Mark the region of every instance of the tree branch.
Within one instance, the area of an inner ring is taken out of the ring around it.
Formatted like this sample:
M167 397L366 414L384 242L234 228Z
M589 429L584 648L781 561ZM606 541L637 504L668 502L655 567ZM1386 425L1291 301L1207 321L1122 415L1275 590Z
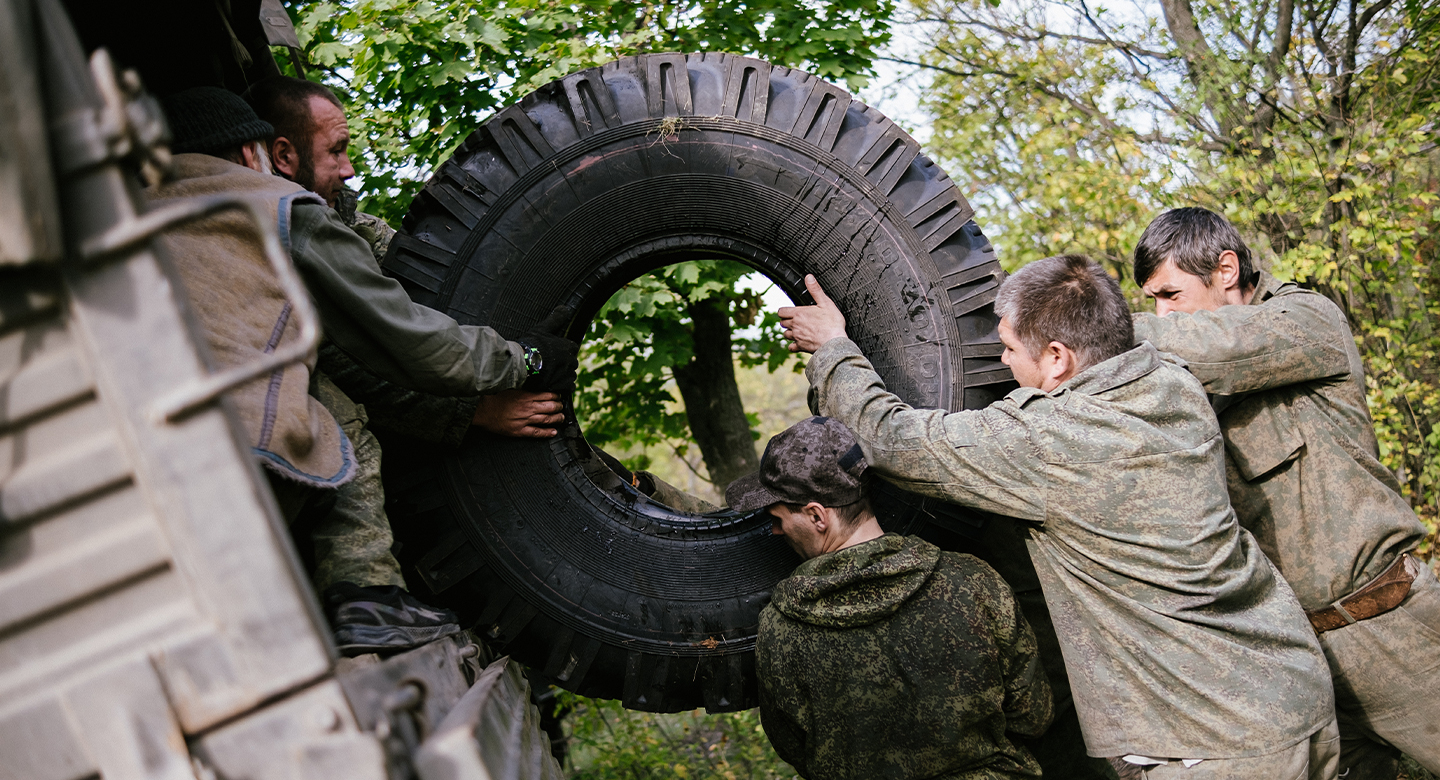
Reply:
M1270 133L1273 129L1275 117L1280 110L1278 103L1272 96L1281 78L1281 67L1290 47L1295 12L1293 0L1280 0L1277 10L1276 27L1272 49L1265 62L1266 75L1265 83L1258 92L1261 102L1261 108L1256 112L1253 131L1257 141L1260 135ZM1266 150L1268 155L1273 156L1273 150Z
M1160 0L1167 26L1187 65L1192 83L1219 126L1219 134L1225 143L1230 141L1234 127L1234 112L1226 98L1227 105L1216 105L1222 91L1219 87L1219 69L1213 53L1198 26L1189 0Z
M1095 38L1074 34L1062 33L1046 30L1032 34L1027 34L1015 29L1009 29L986 22L965 13L959 21L948 19L919 17L915 22L923 22L980 27L1002 36L1011 41L1038 42L1048 39L1070 41L1094 45L1107 45L1129 54L1165 61L1170 61L1176 58L1173 53L1149 49L1130 42L1118 42L1108 38Z
M1085 0L1080 0L1079 5L1084 19L1106 40L1116 49L1122 52L1133 76L1143 82L1150 78L1151 73L1148 67L1143 70L1135 58L1128 55L1091 14ZM1228 143L1228 136L1218 136L1201 118L1182 109L1173 102L1169 96L1158 90L1150 89L1151 93L1160 99L1173 114L1184 118L1191 126L1220 143Z

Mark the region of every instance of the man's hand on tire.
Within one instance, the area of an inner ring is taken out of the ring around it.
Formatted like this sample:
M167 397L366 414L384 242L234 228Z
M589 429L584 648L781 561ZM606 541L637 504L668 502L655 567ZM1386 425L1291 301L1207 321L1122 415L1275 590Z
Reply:
M562 337L537 332L521 337L518 341L527 351L527 368L531 373L521 387L525 390L555 393L571 392L574 388L578 363L579 344Z
M789 346L789 351L813 353L830 340L846 337L846 322L844 316L833 302L825 293L813 275L806 275L805 285L816 303L812 306L782 307L777 312L785 338L792 342Z
M472 419L473 426L492 434L521 438L549 438L558 434L558 428L564 421L563 406L558 395L552 392L530 392L523 390L513 389L482 397Z

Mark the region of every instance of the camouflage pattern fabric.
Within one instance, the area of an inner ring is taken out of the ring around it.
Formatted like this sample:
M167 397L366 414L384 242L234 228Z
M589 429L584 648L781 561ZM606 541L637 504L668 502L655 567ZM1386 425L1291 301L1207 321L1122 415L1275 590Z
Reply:
M382 262L391 241L396 232L389 224L379 217L363 212L358 211L359 193L342 185L336 192L334 208L341 221L369 244L371 248L371 253L377 262Z
M891 393L852 341L836 338L816 352L806 368L822 413L840 419L856 433L872 469L908 490L1034 523L1028 543L1063 650L1089 754L1233 758L1264 755L1306 739L1334 717L1330 677L1314 634L1290 589L1237 522L1226 493L1222 437L1199 381L1146 344L1085 370L1049 393L1023 387L981 411L913 410Z
M1414 549L1426 534L1391 473L1378 462L1378 450L1365 397L1363 364L1343 314L1328 298L1262 273L1250 304L1191 314L1135 315L1135 337L1182 358L1213 398L1226 440L1228 489L1238 516L1287 579L1306 609L1322 608L1350 594L1387 569L1401 553ZM1319 635L1335 678L1342 743L1341 770L1354 769L1349 777L1395 777L1396 745L1431 771L1440 773L1440 614L1440 608L1421 603L1436 589L1434 575L1427 567L1398 611Z
M650 472L641 470L635 473L648 478L655 488L651 496L655 501L678 511L696 514L704 514L721 510L722 508L680 489L661 479Z
M1440 585L1430 568L1422 566L1407 599L1395 610L1319 636L1334 674L1337 713L1340 723L1342 773L1348 771L1347 780L1394 779L1399 752L1404 752L1433 774L1440 774Z
M362 212L355 214L355 222L346 222L356 233L370 245L372 256L376 258L377 262L383 259L396 232L388 223L378 217Z
M1136 341L1150 341L1157 349L1179 356L1215 399L1226 442L1228 486L1237 515L1284 574L1305 609L1319 609L1347 595L1386 570L1399 554L1416 547L1426 531L1400 493L1395 477L1377 461L1377 445L1365 397L1363 364L1342 312L1327 298L1263 274L1250 305L1163 317L1138 313L1134 318Z
M1054 699L1054 719L1043 734L1023 741L1037 759L1046 780L1118 780L1116 772L1107 759L1088 756L1058 636L1043 595L1039 578L1026 546L1027 525L996 518L985 523L976 542L966 550L993 568L1008 584L1021 611L1036 637L1041 665L1046 674Z
M762 612L756 652L763 726L778 754L806 778L873 780L877 778L1032 778L1041 775L1038 764L1016 739L1043 731L1051 716L1050 692L1036 655L1036 644L1003 579L974 557L941 551L923 540L892 534L804 562L774 590L771 604Z
M359 586L405 586L399 563L392 554L393 539L391 527L384 509L385 498L380 476L381 454L379 443L366 427L367 417L365 407L355 403L322 373L317 373L314 394L337 420L353 444L357 455L358 474L354 480L336 490L333 503L306 528L314 549L314 585L321 593L339 582L349 582Z
M1275 778L1279 780L1332 780L1337 777L1337 764L1339 752L1338 728L1333 720L1308 739L1274 753L1248 758L1209 760L1187 767L1179 760L1168 761L1163 764L1146 766L1137 775L1147 780L1254 780L1258 778ZM1354 780L1347 776L1344 780Z

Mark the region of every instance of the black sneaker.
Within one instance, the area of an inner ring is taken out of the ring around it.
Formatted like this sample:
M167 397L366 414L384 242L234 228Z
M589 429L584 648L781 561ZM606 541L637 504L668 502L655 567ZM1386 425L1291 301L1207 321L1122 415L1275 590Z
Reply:
M457 615L448 609L439 609L425 605L397 586L358 586L348 582L341 582L327 589L325 594L326 612L335 632L335 640L342 655L353 656L374 652L387 653L413 648L444 637L460 633Z

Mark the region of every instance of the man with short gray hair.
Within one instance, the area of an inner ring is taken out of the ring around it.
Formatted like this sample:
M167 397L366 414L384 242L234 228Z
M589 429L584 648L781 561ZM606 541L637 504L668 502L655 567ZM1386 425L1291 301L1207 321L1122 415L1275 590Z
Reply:
M996 302L1004 357L1022 387L981 411L914 410L892 394L845 332L844 316L811 276L806 281L816 306L783 308L778 314L795 349L815 352L806 369L820 409L852 428L873 470L908 490L1029 522L1029 548L1058 631L1089 753L1140 764L1148 777L1199 780L1260 776L1334 778L1337 740L1329 675L1317 642L1294 596L1247 532L1240 528L1226 494L1222 438L1205 394L1194 376L1147 344L1134 347L1128 308L1118 286L1099 266L1078 255L1036 260L1003 282Z
M1229 493L1238 516L1290 583L1316 630L1334 676L1341 741L1340 771L1351 780L1396 777L1399 750L1440 774L1440 585L1429 567L1412 553L1427 534L1391 474L1381 463L1366 398L1364 366L1342 310L1326 297L1254 270L1249 248L1225 217L1200 208L1181 208L1164 213L1147 227L1134 253L1135 279L1156 302L1157 315L1135 314L1135 336L1183 359L1214 399L1226 441Z

